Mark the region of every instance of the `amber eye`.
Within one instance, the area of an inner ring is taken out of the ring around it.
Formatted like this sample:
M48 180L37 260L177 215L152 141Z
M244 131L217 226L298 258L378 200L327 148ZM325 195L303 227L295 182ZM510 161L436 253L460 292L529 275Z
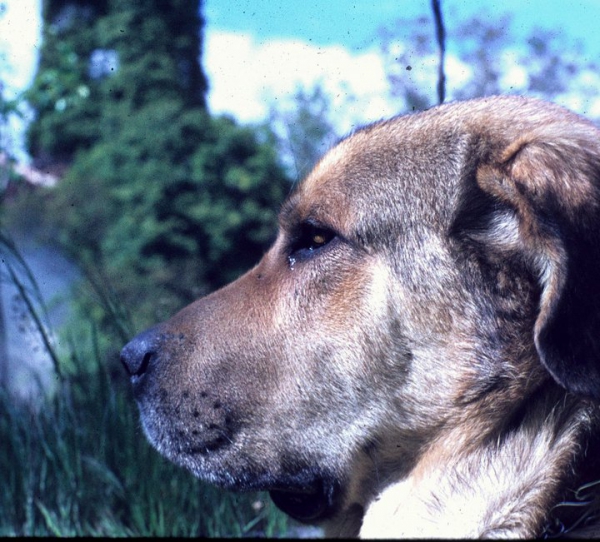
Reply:
M313 244L317 247L324 245L327 241L327 236L322 233L317 233L313 236L312 240Z
M322 227L318 227L311 224L304 224L300 229L298 235L295 237L290 245L289 255L289 259L296 261L309 258L330 243L336 236L333 231Z

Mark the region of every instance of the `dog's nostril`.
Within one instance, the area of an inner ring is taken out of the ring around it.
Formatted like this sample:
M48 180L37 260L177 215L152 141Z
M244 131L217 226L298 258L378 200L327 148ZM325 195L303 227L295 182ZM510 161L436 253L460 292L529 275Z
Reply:
M154 354L154 352L149 352L144 355L142 362L138 370L135 374L138 376L146 372L147 368L149 364L150 360Z
M123 365L129 376L140 376L144 374L147 370L149 365L152 358L155 354L154 352L147 352L138 358L132 357L126 353L121 352L120 360Z
M157 337L153 330L149 330L137 336L124 347L121 352L120 360L129 376L141 376L146 373L152 360L157 354L156 341L157 343Z

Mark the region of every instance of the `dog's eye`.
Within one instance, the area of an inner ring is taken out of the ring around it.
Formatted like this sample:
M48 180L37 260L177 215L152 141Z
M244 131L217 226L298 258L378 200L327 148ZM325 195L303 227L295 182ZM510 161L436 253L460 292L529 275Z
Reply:
M289 255L288 259L292 265L297 261L310 257L329 243L335 238L336 234L332 231L328 229L307 224L301 228L299 233L290 246Z

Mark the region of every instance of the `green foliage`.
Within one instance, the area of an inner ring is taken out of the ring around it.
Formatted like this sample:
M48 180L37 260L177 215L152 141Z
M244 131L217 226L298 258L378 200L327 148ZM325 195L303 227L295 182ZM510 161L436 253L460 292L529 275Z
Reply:
M116 51L118 55L118 68L112 76L106 79L104 89L107 99L130 100L134 108L161 98L182 99L186 106L204 108L207 81L198 64L198 59L201 54L201 34L203 20L200 16L201 1L195 0L184 0L132 2L128 0L108 0L108 13L97 21L98 42L103 51Z
M57 189L47 195L44 228L97 283L112 283L116 296L133 309L136 330L165 318L198 296L228 282L260 259L275 231L276 210L289 187L267 135L237 125L227 118L210 118L204 107L205 78L198 65L201 21L198 1L178 0L174 2L110 0L103 2L46 0L44 41L39 71L28 95L37 115L29 131L30 153L42 163L66 161L68 168ZM110 325L110 317L99 307L82 300L84 314L92 314L103 327Z
M39 68L31 87L25 97L36 113L28 131L28 148L35 161L42 165L59 162L70 163L80 149L88 149L104 136L105 123L101 122L106 116L116 118L123 108L112 109L112 105L123 100L130 102L128 111L162 98L181 100L188 107L205 108L206 79L198 64L200 50L200 33L203 23L199 10L201 2L197 0L177 0L167 3L156 0L133 2L126 0L44 0L43 45L40 52Z
M128 124L87 151L79 153L72 167L53 195L48 209L59 240L85 268L94 273L101 268L123 302L135 308L137 329L165 317L207 291L227 283L259 260L274 235L277 208L289 186L269 144L260 142L256 133L250 129L237 127L229 118L211 119L201 110L186 111L166 100L144 108L131 116Z
M30 124L27 135L27 145L32 155L38 159L69 160L80 147L89 147L99 135L98 120L103 112L99 98L99 81L92 79L89 72L89 59L92 52L97 46L95 27L91 23L97 14L91 4L73 2L62 9L43 29L43 46L40 51L39 67L33 83L24 96L35 111L35 120ZM58 2L44 1L44 16L48 18Z

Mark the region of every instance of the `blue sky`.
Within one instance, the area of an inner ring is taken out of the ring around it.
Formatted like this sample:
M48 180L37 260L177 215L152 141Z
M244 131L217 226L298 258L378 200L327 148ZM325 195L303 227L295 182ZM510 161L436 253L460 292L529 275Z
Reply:
M217 29L251 33L264 39L295 37L311 41L318 45L342 44L350 48L363 48L371 43L377 28L390 22L397 18L431 14L430 0L383 0L377 1L355 0L246 0L205 0L205 14L208 26ZM499 14L508 13L513 17L516 31L525 34L538 27L557 31L583 41L591 54L600 54L600 0L510 0L496 1L474 0L442 0L442 6L450 34L452 30L452 21L479 13L490 20L498 19Z
M431 17L430 0L204 0L205 28L203 66L210 80L209 106L213 112L231 114L241 122L259 122L267 118L271 106L292 107L291 96L298 87L309 88L319 82L333 98L334 121L340 132L345 132L360 124L395 114L399 106L389 100L386 76L377 46L377 30L399 18L410 18L421 15ZM460 38L454 32L456 23L478 13L494 25L506 12L512 16L515 46L537 28L554 31L556 40L567 43L582 42L584 57L592 59L600 59L600 0L441 0L447 28L449 54L447 69L450 84L468 76L468 68L450 54ZM31 80L35 67L36 50L39 45L39 0L4 0L6 10L0 21L0 53L5 52L12 70L1 74L9 91L22 89ZM407 38L400 29L398 40ZM600 87L597 107L600 112Z

